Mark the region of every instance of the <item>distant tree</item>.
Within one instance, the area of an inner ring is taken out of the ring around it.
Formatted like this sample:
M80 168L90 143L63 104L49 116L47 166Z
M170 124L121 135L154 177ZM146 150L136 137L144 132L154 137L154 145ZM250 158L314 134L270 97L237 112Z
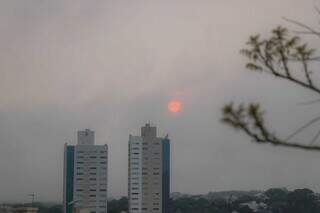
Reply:
M289 193L289 191L287 189L283 188L270 188L272 189L268 189L264 194L268 197L268 203L282 202L286 202L287 201L287 197Z
M318 201L313 191L309 189L297 189L288 194L288 207L286 211L288 213L302 213L300 212L307 213L318 213L320 210Z
M176 212L178 209L183 213L188 213L192 211L195 205L195 200L191 198L179 198L173 201L172 202L172 212Z
M177 213L182 213L180 209L179 208L174 212Z
M227 206L227 200L223 198L215 198L213 201L214 205L220 208L223 208Z
M48 208L48 213L62 213L63 212L62 209L62 205L55 205Z
M240 213L253 213L255 212L251 209L246 205L247 206L240 207L237 211Z
M241 204L241 203L245 203L253 201L256 201L256 197L249 195L244 195L240 197L236 200L236 203Z
M314 78L311 68L312 63L319 61L320 58L315 55L315 49L309 47L306 43L302 42L300 37L290 34L286 28L280 26L272 30L270 38L263 38L259 35L255 35L250 37L247 43L247 48L240 51L248 60L246 67L247 69L255 72L268 74L280 79L287 81L320 96L320 88ZM228 125L247 134L253 141L262 144L271 144L277 146L291 147L296 149L313 150L320 151L320 146L314 144L320 136L320 130L308 140L296 142L292 140L295 136L310 126L320 122L320 116L314 118L287 137L280 136L267 126L265 120L265 114L258 103L241 104L237 105L230 103L223 106L223 114L222 121ZM288 21L302 28L303 31L295 33L313 35L320 38L320 32L305 24L293 20L285 19ZM315 100L305 104L320 102L320 100ZM320 15L320 10L317 10Z
M108 213L120 213L122 211L126 211L127 213L128 209L128 199L125 197L123 197L118 200L115 199L108 201Z

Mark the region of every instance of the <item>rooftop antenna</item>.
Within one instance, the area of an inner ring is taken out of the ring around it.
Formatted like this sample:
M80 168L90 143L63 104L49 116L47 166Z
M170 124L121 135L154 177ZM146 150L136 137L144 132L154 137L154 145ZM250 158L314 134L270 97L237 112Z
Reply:
M29 194L27 195L31 197L31 206L33 206L35 197L35 193L31 193L33 194Z

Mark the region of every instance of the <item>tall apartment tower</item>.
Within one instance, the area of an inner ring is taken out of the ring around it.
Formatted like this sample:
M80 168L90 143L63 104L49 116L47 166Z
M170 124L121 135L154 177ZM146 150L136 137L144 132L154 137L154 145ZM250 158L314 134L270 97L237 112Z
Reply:
M65 144L64 151L64 164L63 199L63 212L66 213L80 212L84 210L91 213L107 213L107 200L108 166L108 145L94 145L94 132L88 129L82 131L78 131L78 141L77 145L71 145Z
M141 136L129 136L128 157L129 161L128 168L128 189L129 213L169 213L170 180L170 141L168 137L162 138L157 137L157 131L156 127L147 124L141 128Z

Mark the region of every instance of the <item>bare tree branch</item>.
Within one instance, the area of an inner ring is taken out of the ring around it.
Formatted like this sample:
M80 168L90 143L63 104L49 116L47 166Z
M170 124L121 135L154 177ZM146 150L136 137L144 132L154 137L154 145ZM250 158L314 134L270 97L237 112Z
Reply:
M283 17L284 21L285 19L286 21L296 25L305 29L310 33L320 37L320 32L315 30L311 27L305 24L298 21L293 20L285 17Z
M317 15L320 15L320 10L315 4L314 7L315 11L319 14Z
M320 99L316 99L318 100L306 101L308 102L301 102L297 104L299 105L309 105L313 104L318 103L320 102Z
M306 150L311 150L320 151L320 146L311 144L320 136L320 132L312 139L310 144L305 144L293 142L288 142L288 140L284 140L277 137L276 135L269 132L266 127L263 120L263 115L258 104L250 104L246 107L239 105L236 109L232 103L227 105L223 109L223 116L222 121L236 129L244 131L253 141L258 143L265 144L269 144L277 146L296 148ZM316 119L314 119L306 124L303 128L305 128L316 122L320 120L320 116Z
M292 30L293 33L300 34L313 35L314 35L314 33L309 31L302 31Z
M320 120L320 116L317 117L308 122L304 125L298 129L286 138L285 141L288 141L301 132L313 124L319 121Z
M308 63L316 59L313 55L314 55L314 50L308 48L306 44L300 44L300 38L296 36L288 36L288 30L282 27L278 27L272 31L272 36L268 39L261 39L259 35L251 36L248 42L247 41L248 48L241 50L241 53L248 57L249 61L246 66L249 70L260 71L265 72L271 74L276 77L284 79L292 82L296 84L320 94L320 88L314 85L312 80L311 73L308 67ZM302 71L306 79L306 80L299 79L298 77L294 76L289 63L293 61L302 65Z
M314 144L314 142L318 139L320 135L320 131L318 131L316 135L314 137L309 143L310 145L313 144Z
M290 36L287 29L280 26L273 30L270 37L266 39L262 39L258 34L250 37L247 43L247 48L241 50L241 53L248 58L248 62L245 67L250 70L271 75L277 78L283 79L301 87L307 89L320 95L320 88L313 83L312 73L309 68L310 63L316 61L320 61L320 57L314 56L314 49L308 48L307 44L300 42L300 38L296 36ZM312 119L292 133L286 138L279 137L274 133L269 130L264 121L264 112L260 109L260 105L256 103L251 103L246 106L241 104L236 107L231 103L224 106L222 121L230 126L247 134L254 142L294 148L306 150L313 150L320 151L320 145L314 145L320 136L320 130L315 134L309 142L309 144L301 142L297 142L291 141L294 137L312 125L319 123L320 116ZM286 18L283 19L304 29L298 33L320 36L320 32L307 25L297 21ZM320 99L302 103L304 105L320 102ZM292 69L298 66L302 67L299 69ZM296 72L302 72L302 77L298 74ZM316 8L317 11L320 15L320 10Z

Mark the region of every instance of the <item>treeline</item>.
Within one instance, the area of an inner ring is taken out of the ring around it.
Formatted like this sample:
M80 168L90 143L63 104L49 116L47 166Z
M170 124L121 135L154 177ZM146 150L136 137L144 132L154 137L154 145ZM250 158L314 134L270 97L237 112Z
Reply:
M320 213L320 196L309 189L297 189L292 191L282 188L274 188L266 191L260 192L255 191L241 192L232 191L228 192L213 192L206 195L200 195L196 196L188 195L173 196L170 201L170 213L240 213ZM123 211L128 212L128 200L125 196L121 198L108 201L108 213L119 213ZM51 205L40 203L34 203L34 206L39 208L39 213L62 213L62 205ZM22 206L22 204L11 205L17 207ZM24 203L23 206L27 206Z
M171 204L171 213L227 213L235 212L242 213L320 213L320 204L319 195L308 189L297 189L293 191L288 191L287 189L279 188L274 188L266 191L257 193L253 195L252 193L242 193L239 197L239 193L236 197L234 194L230 193L222 197L216 197L212 199L207 199L207 196L199 196L183 197L173 200Z
M230 212L239 213L320 213L320 195L309 189L298 189L291 191L284 188L273 188L266 191L242 191L212 192L206 195L199 195L195 196L187 195L181 195L170 200L170 213L232 213ZM122 211L128 212L128 205L127 198L124 197L120 199L115 199L108 202L108 213L119 213Z
M60 204L44 203L38 202L36 202L32 204L31 203L27 203L21 204L22 203L16 204L2 204L5 205L10 206L14 208L25 207L37 207L39 209L38 212L39 213L62 213L62 205Z

